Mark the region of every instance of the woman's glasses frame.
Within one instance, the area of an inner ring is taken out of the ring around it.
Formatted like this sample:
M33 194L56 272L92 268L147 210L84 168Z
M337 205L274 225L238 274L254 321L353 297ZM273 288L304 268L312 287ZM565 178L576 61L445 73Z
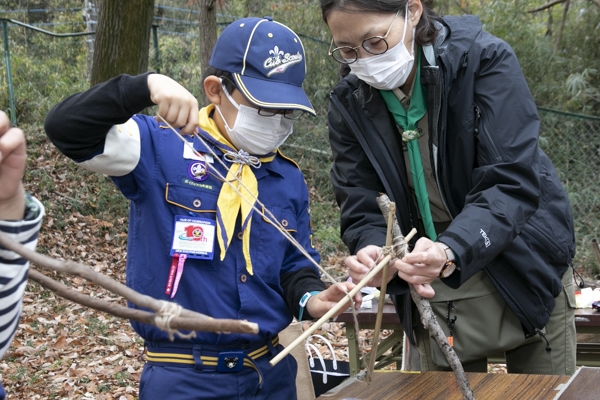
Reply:
M333 48L334 42L333 38L332 38L328 54L338 62L344 64L351 64L357 61L358 57L358 49L361 47L370 54L377 55L384 54L389 49L389 45L386 40L401 10L398 10L393 19L385 35L381 36L374 36L364 39L360 46L353 47L351 46L342 46ZM385 45L384 51L370 49L370 45L374 39L383 41ZM349 49L353 51L354 58L347 58L342 56L342 51L349 51Z

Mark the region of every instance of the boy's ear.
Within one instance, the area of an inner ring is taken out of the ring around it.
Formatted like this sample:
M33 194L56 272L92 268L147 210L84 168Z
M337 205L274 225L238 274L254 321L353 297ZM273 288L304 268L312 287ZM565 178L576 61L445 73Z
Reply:
M220 95L222 92L221 81L217 76L211 75L204 80L204 88L205 94L207 98L211 103L215 104L220 105L221 101Z

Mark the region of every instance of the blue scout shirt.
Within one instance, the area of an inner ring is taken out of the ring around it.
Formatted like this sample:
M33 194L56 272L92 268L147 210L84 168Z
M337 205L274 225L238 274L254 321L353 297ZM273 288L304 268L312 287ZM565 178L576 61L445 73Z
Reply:
M168 128L160 127L154 118L137 114L133 119L139 130L141 151L138 163L134 170L124 176L112 178L123 194L131 201L127 265L127 286L158 299L171 300L165 292L172 260L170 253L176 216L191 216L215 221L217 198L222 184L212 173L203 181L195 179L189 171L195 160L184 158L184 143ZM250 241L254 275L247 272L242 251L241 234L234 237L223 261L215 238L213 260L187 258L179 286L172 300L184 307L213 317L247 320L259 324L259 336L244 334L222 334L199 332L193 342L223 346L258 342L275 336L291 322L292 316L284 300L280 280L280 275L311 265L307 258L266 220L255 211L252 222ZM272 162L262 164L260 168L253 169L258 183L259 199L318 263L320 258L311 244L308 208L308 191L302 174L295 164L278 154ZM168 341L168 334L153 326L132 322L132 326L140 336L149 341ZM192 141L196 151L207 152L203 144L196 136ZM226 177L226 170L216 161L209 163L209 169L216 168ZM216 154L221 157L221 151L214 147Z
M135 290L158 299L171 300L165 292L173 259L171 253L176 217L199 218L216 221L216 202L222 183L211 174L204 180L195 180L190 171L199 169L184 151L184 145L174 132L159 125L153 117L133 114L153 105L147 84L147 74L137 76L121 75L65 99L49 112L45 121L45 132L59 150L85 168L109 175L130 202L127 267L127 284ZM254 275L247 273L240 241L235 233L224 260L220 262L219 245L214 241L212 260L186 259L179 286L172 300L186 308L217 318L245 319L259 325L260 335L217 334L197 332L197 337L191 340L175 338L180 342L222 346L253 345L272 337L288 325L292 318L290 308L297 307L303 292L324 289L316 267L279 232L256 212L251 220L250 251ZM295 164L278 154L273 161L252 169L257 179L259 199L275 216L318 263L320 257L312 246L308 210L308 191L302 174ZM132 322L133 327L140 336L148 341L168 341L167 334L153 326ZM214 122L208 116L214 105L201 110L202 130L215 129ZM225 173L218 161L207 159L210 167ZM206 151L198 138L190 139L197 150Z

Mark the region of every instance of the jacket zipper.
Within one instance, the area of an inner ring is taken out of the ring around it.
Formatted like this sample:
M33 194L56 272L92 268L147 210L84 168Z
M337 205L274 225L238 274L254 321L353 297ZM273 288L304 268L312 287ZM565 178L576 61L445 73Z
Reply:
M485 121L478 105L475 105L474 109L475 113L476 120L475 127L475 132L477 136L481 138L484 144L488 146L492 154L492 158L491 162L501 162L502 158L486 126ZM481 131L478 129L481 124Z

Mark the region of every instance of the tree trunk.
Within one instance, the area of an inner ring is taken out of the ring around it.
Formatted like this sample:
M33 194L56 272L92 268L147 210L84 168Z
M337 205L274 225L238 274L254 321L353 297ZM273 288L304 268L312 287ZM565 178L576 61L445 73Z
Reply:
M199 3L200 57L200 63L202 71L206 67L208 67L213 48L216 42L217 38L216 13L216 0L200 0ZM201 92L199 101L203 107L209 104L204 91L202 83L200 86Z
M264 1L262 0L247 0L247 12L246 16L249 17L263 17L263 10L262 12Z
M131 0L127 1L113 0L101 0L98 5L99 11L91 77L91 85L103 82L120 74L126 74L135 75L146 72L148 66L149 44L154 4L154 0Z
M554 54L557 54L560 49L562 40L563 33L567 17L569 7L570 3L570 0L565 0L564 5L563 16L556 35L554 50Z

